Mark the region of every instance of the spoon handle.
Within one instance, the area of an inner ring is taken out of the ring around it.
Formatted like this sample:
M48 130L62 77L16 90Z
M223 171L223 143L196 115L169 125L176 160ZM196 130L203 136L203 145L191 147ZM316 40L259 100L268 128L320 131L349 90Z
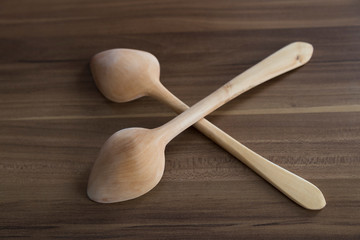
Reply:
M323 208L326 204L325 198L320 190L315 185L277 165L273 163L249 149L205 119L202 119L195 124L195 127L230 153L236 157L287 196L295 202L307 209L316 210ZM176 112L180 113L189 108L189 107L161 85L160 91L151 93L153 96L165 103L169 104ZM301 51L291 50L298 53L295 58L297 60L294 64L290 64L284 67L279 74L274 74L275 76L305 64L311 58L312 50L311 45L304 45L311 48L304 52ZM268 59L272 60L275 54L274 54L258 64L263 63L268 64ZM295 44L299 44L303 45L306 43L293 43L277 52L278 53L282 50L291 47ZM289 58L286 54L287 58L281 62L289 61L292 63L294 62L293 58ZM245 74L254 67L243 73ZM305 46L301 46L297 49L300 49ZM298 59L304 59L301 61Z
M296 42L288 45L279 50L266 58L241 74L237 76L214 92L197 103L196 104L167 123L153 130L160 132L158 133L163 136L162 140L166 143L170 142L175 137L180 133L213 111L242 93L268 80L305 64L312 57L313 48L311 44L300 42Z
M292 200L304 208L312 210L320 210L327 204L321 191L314 185L308 181L281 167L275 164L251 150L204 118L193 124L197 129L209 138L211 139L254 171L259 175ZM180 113L188 109L189 107L161 85L162 86L161 95L157 95L156 98L169 105L173 108L175 112Z

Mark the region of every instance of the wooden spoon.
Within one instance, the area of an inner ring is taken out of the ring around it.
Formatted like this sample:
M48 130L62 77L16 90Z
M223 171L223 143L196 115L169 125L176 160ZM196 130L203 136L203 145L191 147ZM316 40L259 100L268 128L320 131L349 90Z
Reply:
M269 79L306 63L311 58L313 48L310 44L297 42L287 46L237 77L213 94L194 106L194 108L203 110L194 117L188 118L198 110L189 111L170 122L159 128L151 130L145 129L125 129L114 134L104 145L95 163L89 180L88 191L89 197L95 201L104 203L128 200L144 194L156 185L162 176L164 167L164 158L163 151L167 143L180 132L202 117L222 104L243 92ZM168 91L159 81L160 69L157 59L149 53L137 50L123 49L115 49L102 52L94 56L91 62L91 67L97 86L106 97L116 102L123 102L147 95L153 96L168 104L178 112L185 111L188 107ZM290 198L302 206L309 209L321 209L326 203L321 191L312 184L305 180L274 164L247 148L206 120L202 119L194 125L207 136L212 139L247 165L285 194ZM209 99L213 102L214 106L205 106L206 111L202 109Z

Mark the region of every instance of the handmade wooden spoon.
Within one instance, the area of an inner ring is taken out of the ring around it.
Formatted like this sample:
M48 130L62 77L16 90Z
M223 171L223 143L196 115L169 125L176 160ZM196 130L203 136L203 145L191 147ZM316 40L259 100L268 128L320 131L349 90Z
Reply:
M155 186L162 176L164 165L163 151L167 143L183 128L190 126L192 122L187 122L184 126L168 136L164 132L168 125L152 130L139 129L123 130L113 135L105 144L95 164L89 181L88 194L91 199L100 202L109 202L122 201L134 198L145 193ZM159 81L160 68L157 59L151 54L141 51L126 49L115 49L96 54L91 61L91 67L95 81L101 92L109 99L118 102L129 101L145 95L153 96L170 105L178 112L185 111L188 107L168 91ZM271 183L290 198L302 206L309 209L320 209L325 206L325 200L320 190L305 180L274 164L247 148L203 118L195 126L201 131L239 159ZM223 95L224 90L229 99L271 78L302 65L308 61L312 54L312 46L305 43L293 43L282 49L247 71L234 79L215 94L220 96L223 102L228 101ZM137 137L146 139L141 141L141 146L127 146L122 153L117 151L121 146L115 145L123 140L129 144L133 144ZM129 156L127 149L141 155L137 156L130 156L131 161L122 159ZM153 156L152 161L140 158L140 156L150 151L149 156ZM156 145L160 140L162 148L151 147L153 141ZM141 176L136 177L131 173L132 169ZM255 82L247 86L250 77ZM142 147L148 140L150 145ZM153 171L145 171L147 166ZM232 89L231 85L239 90ZM114 158L119 158L118 163ZM135 188L130 188L133 183ZM239 87L234 85L240 83ZM119 169L118 173L115 169Z

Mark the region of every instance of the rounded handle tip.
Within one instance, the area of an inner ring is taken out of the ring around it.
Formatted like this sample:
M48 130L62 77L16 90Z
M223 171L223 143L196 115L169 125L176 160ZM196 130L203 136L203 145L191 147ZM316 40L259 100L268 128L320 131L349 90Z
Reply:
M312 44L305 42L295 42L291 44L289 44L295 46L298 52L297 56L296 54L296 59L301 65L307 63L311 58L313 54L314 49Z
M306 207L307 209L312 210L319 210L323 209L326 205L326 201L324 196L323 195L319 189L320 193L318 196L318 197L317 201L314 202L310 205Z
M312 210L319 210L323 209L326 205L326 201L324 196L320 189L318 188L314 185L310 183L309 182L309 186L304 188L307 192L308 194L308 198L304 199L306 201L300 202L302 203L299 202L300 205L307 209Z

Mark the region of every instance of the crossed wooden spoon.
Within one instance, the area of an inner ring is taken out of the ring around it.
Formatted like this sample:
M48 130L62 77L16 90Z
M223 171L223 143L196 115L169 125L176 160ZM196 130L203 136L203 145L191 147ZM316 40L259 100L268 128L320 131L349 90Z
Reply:
M312 45L302 42L295 42L284 47L233 79L210 95L190 108L182 102L164 87L159 80L160 68L158 60L151 54L143 51L127 49L117 49L109 50L96 54L91 61L91 68L95 82L100 91L109 99L116 102L126 102L144 96L152 96L169 105L180 115L162 126L154 129L136 128L126 128L115 133L105 142L94 164L89 179L87 192L90 199L102 203L110 203L128 200L141 196L157 185L163 175L165 164L164 150L167 144L180 133L195 123L195 127L240 160L291 199L303 207L308 209L317 210L323 208L326 204L325 198L319 189L311 183L264 158L246 147L208 121L202 118L227 102L244 92L270 79L303 65L310 60L313 50Z

